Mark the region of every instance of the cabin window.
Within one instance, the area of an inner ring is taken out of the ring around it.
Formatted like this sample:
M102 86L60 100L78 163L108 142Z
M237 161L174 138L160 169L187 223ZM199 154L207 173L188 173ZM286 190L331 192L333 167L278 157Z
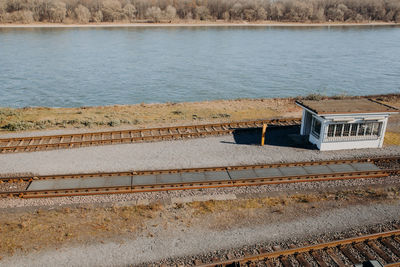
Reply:
M356 135L361 136L363 136L365 133L365 127L366 129L365 123L360 123L358 129L358 134Z
M349 136L351 125L352 124L344 124L343 128L343 132L342 136Z
M312 124L312 133L315 137L319 139L321 130L321 122L318 120L314 118L313 117Z
M343 124L337 124L336 127L335 132L335 136L338 137L342 136L342 134Z
M368 122L366 123L334 123L328 125L328 129L326 133L326 141L336 141L357 140L365 140L374 139L378 138L381 134L382 122Z
M372 131L372 135L380 136L378 135L380 135L381 127L382 123L374 122L375 123L371 123L373 124Z
M357 136L358 126L358 124L351 124L351 127L350 136Z
M335 124L331 124L328 126L328 130L327 135L328 137L332 137L334 136L335 128Z

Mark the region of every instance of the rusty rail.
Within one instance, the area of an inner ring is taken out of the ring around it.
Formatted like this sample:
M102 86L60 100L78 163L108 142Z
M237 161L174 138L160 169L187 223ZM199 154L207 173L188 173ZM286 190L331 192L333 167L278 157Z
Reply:
M381 170L359 171L355 171L336 173L327 173L283 176L275 177L263 177L247 178L231 180L223 180L192 182L183 182L160 184L134 185L132 182L130 186L101 187L87 188L61 189L52 190L18 191L0 192L0 197L14 197L29 198L84 195L111 194L180 190L187 189L196 189L226 187L253 186L260 185L325 181L351 179L386 177L392 175L399 175L400 169L379 169ZM0 182L14 182L23 181L28 182L38 179L88 178L92 177L119 176L125 175L130 176L142 175L194 172L217 171L240 170L250 169L295 166L302 166L336 164L340 164L364 162L396 161L400 161L400 157L389 157L387 158L369 158L349 160L337 160L313 162L304 162L260 165L236 166L201 168L183 169L161 170L144 171L112 173L102 173L59 175L50 176L28 177L0 178Z
M364 261L378 259L383 263L392 266L399 266L400 252L398 248L399 244L400 229L384 232L361 236L319 244L276 251L257 254L225 261L218 261L211 263L197 265L204 267L243 266L257 266L258 263L262 263L267 266L296 266L295 264L302 266L312 266L316 265L323 266L330 266L333 264L340 266L346 266L361 263Z
M338 164L361 163L371 162L376 164L382 162L400 162L400 156L395 156L391 157L371 157L352 159L347 159L316 161L291 162L285 163L257 164L256 165L216 166L196 168L170 169L152 170L137 170L118 172L103 172L67 174L48 175L36 176L14 176L0 177L0 182L9 182L28 181L50 179L77 178L103 177L110 176L144 175L168 174L177 173L199 172L233 170L240 170L264 168L292 167L301 166L312 166L321 165Z
M271 119L265 120L245 121L221 123L194 125L153 128L136 129L115 131L109 131L74 134L53 135L41 136L24 137L4 138L0 138L0 153L25 152L55 149L62 148L74 148L86 146L113 144L131 143L140 142L163 140L190 138L229 134L238 129L258 128L265 124L271 127L289 126L300 125L301 118L289 118L287 119Z

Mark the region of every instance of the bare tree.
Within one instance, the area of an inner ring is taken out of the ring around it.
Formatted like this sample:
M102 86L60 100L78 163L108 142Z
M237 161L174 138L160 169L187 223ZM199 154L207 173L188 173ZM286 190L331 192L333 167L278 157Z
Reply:
M230 19L230 15L229 11L225 11L222 16L225 21L229 21Z
M192 0L178 0L175 5L176 10L177 8L177 13L180 18L185 19L191 19L193 18L193 14L195 10L196 6L196 2L195 2Z
M162 16L162 12L160 8L158 7L153 6L153 7L148 8L146 12L146 18L150 19L153 22L159 22L161 20Z
M386 0L386 4L385 13L386 13L384 19L386 21L391 21L400 22L400 1L396 0Z
M137 11L136 16L137 19L143 19L145 18L147 9L151 7L151 1L145 0L131 0L132 5L134 5Z
M102 9L101 9L103 16L103 21L110 22L112 22L120 20L122 16L122 8L121 3L117 0L105 0L102 5Z
M170 21L174 19L175 19L176 15L176 10L173 6L169 5L168 5L165 11L165 18Z
M192 12L188 12L184 18L184 19L189 20L193 20L193 13Z
M258 9L257 7L256 19L259 20L266 20L267 16L267 12L266 11L263 7L259 7Z
M313 8L311 3L306 1L292 0L294 1L287 2L287 11L288 9L287 17L286 19L298 22L303 22L309 20L312 16Z
M231 19L237 20L241 20L242 18L243 12L243 8L241 3L237 3L233 5L233 6L230 10L230 15Z
M59 23L63 22L66 16L66 5L64 2L58 1L52 1L49 6L48 13L48 21L52 22L56 22Z
M204 6L198 6L197 8L196 6L195 12L196 18L200 20L208 20L210 17L210 13L208 8Z
M324 22L326 19L325 14L325 10L322 8L315 8L312 15L311 20L315 22Z
M7 14L6 10L7 6L7 4L5 0L0 0L0 22L4 21L5 18Z
M129 3L123 7L123 12L126 18L130 21L134 21L136 17L137 11L134 5L133 5Z
M285 6L280 2L273 2L271 5L271 18L272 20L281 21L283 17L285 9Z
M243 16L245 20L249 21L253 21L256 20L256 14L257 14L255 10L251 9L245 9L243 12Z
M91 17L91 13L90 13L89 9L84 6L80 4L75 8L75 14L76 18L79 23L88 23Z
M103 14L101 10L99 10L94 12L93 11L91 21L96 22L98 23L103 21Z
M23 10L18 10L20 11L15 11L10 14L9 14L8 18L10 22L26 23L26 24L34 22L33 18L33 14L31 11Z

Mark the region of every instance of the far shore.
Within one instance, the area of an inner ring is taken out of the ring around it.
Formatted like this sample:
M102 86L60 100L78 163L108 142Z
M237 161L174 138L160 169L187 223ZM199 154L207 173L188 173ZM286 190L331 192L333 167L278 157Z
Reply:
M194 21L192 22L183 22L161 23L141 22L143 23L106 23L72 24L44 23L22 24L0 24L0 28L85 28L108 27L327 27L334 26L332 27L343 26L400 26L400 23L384 22L374 22L352 23L337 23L333 22L315 23L278 22L266 22L252 23L242 22L238 23L232 22L219 22L221 21L211 22Z

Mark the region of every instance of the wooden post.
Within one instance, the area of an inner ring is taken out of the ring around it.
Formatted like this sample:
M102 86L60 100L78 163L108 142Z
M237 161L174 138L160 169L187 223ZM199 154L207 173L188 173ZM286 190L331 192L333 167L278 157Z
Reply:
M265 135L267 126L268 125L264 123L262 129L262 135L261 142L261 146L264 146L265 140Z

